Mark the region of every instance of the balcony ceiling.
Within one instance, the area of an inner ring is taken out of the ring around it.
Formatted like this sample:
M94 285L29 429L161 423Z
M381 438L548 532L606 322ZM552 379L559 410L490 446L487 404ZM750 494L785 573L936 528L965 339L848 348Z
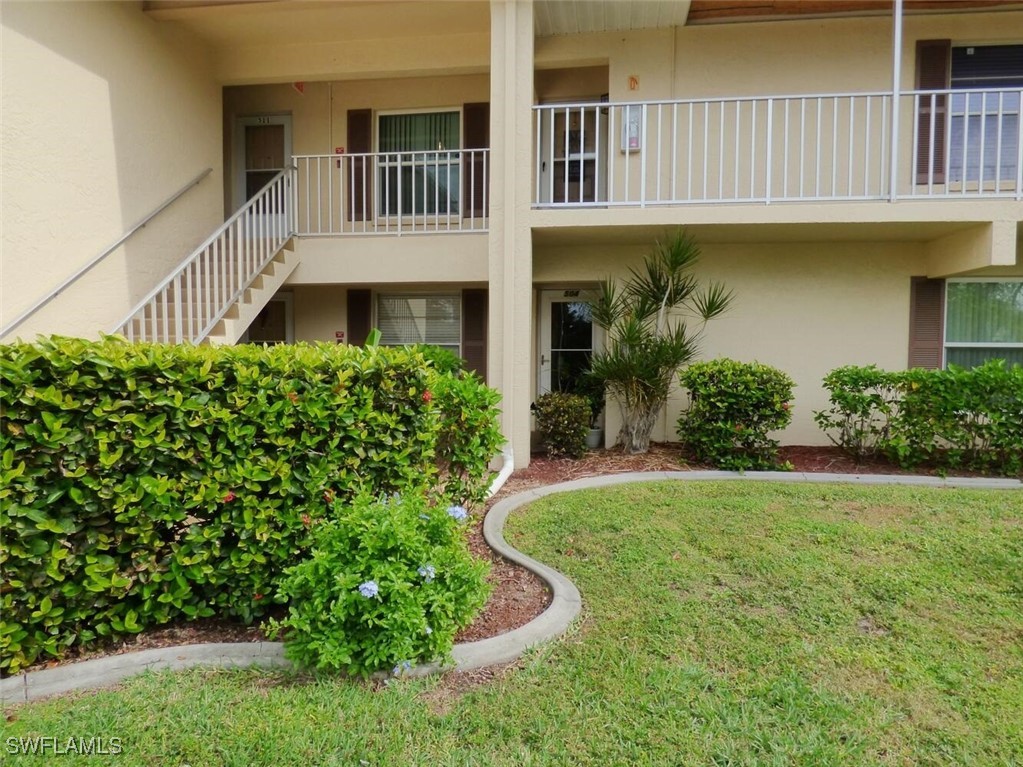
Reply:
M536 0L534 7L534 24L537 36L544 37L594 32L665 28L685 25L691 1L684 0Z
M891 15L894 4L892 0L691 0L687 22L691 25L747 22L754 21L776 21L792 19L874 15ZM1023 9L1023 3L1018 0L904 0L904 14L927 13L947 13L1010 10Z
M152 18L179 23L208 43L218 48L231 48L281 43L287 44L318 43L419 37L429 35L490 34L489 2L484 0L311 0L148 0L142 6Z

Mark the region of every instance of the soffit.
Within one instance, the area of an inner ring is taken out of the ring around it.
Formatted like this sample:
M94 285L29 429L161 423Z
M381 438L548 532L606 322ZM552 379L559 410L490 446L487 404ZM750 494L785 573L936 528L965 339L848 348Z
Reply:
M152 18L177 22L214 47L229 48L275 44L318 43L420 37L433 35L490 34L489 2L485 0L312 0L260 0L184 2L149 0L143 7Z
M691 25L728 23L850 16L891 15L894 3L890 0L691 0L687 23ZM974 12L1012 10L1023 9L1023 3L1018 0L904 0L903 9L904 14Z
M689 10L690 0L537 0L534 4L534 25L536 33L539 37L597 32L665 28L685 25Z

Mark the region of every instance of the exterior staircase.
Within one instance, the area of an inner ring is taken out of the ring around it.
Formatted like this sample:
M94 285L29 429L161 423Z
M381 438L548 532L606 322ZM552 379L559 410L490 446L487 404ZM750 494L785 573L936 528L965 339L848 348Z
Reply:
M293 184L292 170L284 170L230 218L142 300L112 331L135 341L170 343L234 344L239 340L252 321L298 265L299 258L295 250L292 190Z

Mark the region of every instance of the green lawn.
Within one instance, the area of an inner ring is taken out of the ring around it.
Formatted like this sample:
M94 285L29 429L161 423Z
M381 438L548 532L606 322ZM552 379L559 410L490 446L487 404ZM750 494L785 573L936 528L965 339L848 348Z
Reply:
M936 489L734 483L650 483L549 497L512 517L507 534L513 544L562 571L577 584L584 598L584 615L570 635L485 684L457 693L449 679L402 680L378 689L360 683L251 672L200 671L142 677L121 689L27 705L9 710L0 749L3 764L232 765L689 765L1023 765L1023 493ZM124 754L88 759L11 756L7 737L122 737Z

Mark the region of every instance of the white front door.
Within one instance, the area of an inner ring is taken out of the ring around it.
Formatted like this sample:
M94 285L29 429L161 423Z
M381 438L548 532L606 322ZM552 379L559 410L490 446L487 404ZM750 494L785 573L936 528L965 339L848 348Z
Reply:
M591 313L591 304L595 297L594 291L579 289L542 290L540 305L540 326L538 394L554 391L574 391L580 375L589 368L590 357L599 339L599 328L593 324Z
M237 118L235 125L233 164L234 169L233 190L234 210L239 209L279 173L290 164L291 152L291 115L263 115ZM254 232L270 230L259 226L268 223L262 218L269 217L276 219L273 223L283 225L284 208L283 201L272 210L252 222L255 226Z

